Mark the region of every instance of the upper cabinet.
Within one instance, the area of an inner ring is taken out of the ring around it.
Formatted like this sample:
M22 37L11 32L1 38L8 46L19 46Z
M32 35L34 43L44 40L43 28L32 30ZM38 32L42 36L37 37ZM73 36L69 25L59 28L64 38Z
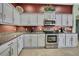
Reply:
M21 15L21 21L20 19L21 23L19 24L29 26L29 13L24 13L22 14Z
M72 26L73 20L72 14L62 14L62 26Z
M56 24L57 26L61 26L62 24L62 14L57 13L56 16Z
M73 12L75 16L79 15L79 4L74 4L73 7Z
M48 20L49 19L55 19L55 12L45 12L44 15L44 19Z
M14 23L13 22L13 8L11 4L8 4L4 3L3 6L3 23L10 24Z
M37 26L38 22L37 17L37 13L25 13L21 15L21 25L30 26Z
M73 23L73 15L72 14L68 14L68 21L67 19L68 23L67 25L70 26L74 26L72 25Z
M66 14L62 14L62 18L61 23L62 21L62 26L67 26L68 22L67 18L68 20L68 15Z
M38 13L38 26L44 26L44 13Z
M0 14L2 14L2 3L0 3Z
M31 26L37 26L37 13L30 13L29 16L30 23L28 24Z
M20 16L19 12L15 9L13 9L14 11L12 12L14 12L13 16L14 24L16 25L20 25Z
M2 3L0 3L0 25L2 22Z

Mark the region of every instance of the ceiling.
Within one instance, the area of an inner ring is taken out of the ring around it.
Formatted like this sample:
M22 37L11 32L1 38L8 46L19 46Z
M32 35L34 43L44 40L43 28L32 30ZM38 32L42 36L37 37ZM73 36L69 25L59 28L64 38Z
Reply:
M20 6L23 8L24 12L29 12L26 10L30 10L29 9L28 7L32 7L30 9L32 9L34 13L35 12L39 12L39 11L42 6L46 6L50 5L56 8L55 9L55 10L60 13L72 13L72 8L73 6L72 5L68 5L56 4L44 4L38 3L40 4L34 3L36 4L32 3L11 3L15 6L13 7Z

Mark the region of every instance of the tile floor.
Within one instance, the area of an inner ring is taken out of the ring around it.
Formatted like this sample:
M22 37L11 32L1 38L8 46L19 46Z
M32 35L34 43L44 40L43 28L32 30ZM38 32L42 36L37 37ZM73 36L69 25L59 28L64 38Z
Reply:
M23 49L20 55L21 56L79 56L79 47L75 48L68 48L56 49Z
M52 49L39 48L33 49L23 49L20 54L19 56L79 56L79 45L78 43L78 47L74 48L64 48Z

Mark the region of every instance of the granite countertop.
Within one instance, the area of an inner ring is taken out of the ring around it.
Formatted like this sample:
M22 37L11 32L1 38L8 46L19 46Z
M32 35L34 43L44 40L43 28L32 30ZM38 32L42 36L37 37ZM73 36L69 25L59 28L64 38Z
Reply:
M0 45L1 45L17 37L25 33L23 32L9 32L11 33L5 32L7 33L0 33Z
M0 45L1 45L17 37L23 34L46 34L43 32L3 32L5 33L0 33ZM76 33L57 33L60 34L78 34ZM53 34L53 33L52 32L52 34Z
M43 32L26 32L26 34L46 34Z
M44 34L44 32L2 32L4 33L0 33L0 45L1 45L17 37L23 34Z

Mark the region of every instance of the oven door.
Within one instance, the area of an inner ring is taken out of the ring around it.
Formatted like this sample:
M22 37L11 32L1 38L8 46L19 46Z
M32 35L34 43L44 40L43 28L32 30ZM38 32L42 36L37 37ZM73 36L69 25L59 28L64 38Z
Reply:
M57 35L47 35L47 41L46 39L47 43L57 43Z
M57 34L46 34L46 48L58 48L57 38Z

